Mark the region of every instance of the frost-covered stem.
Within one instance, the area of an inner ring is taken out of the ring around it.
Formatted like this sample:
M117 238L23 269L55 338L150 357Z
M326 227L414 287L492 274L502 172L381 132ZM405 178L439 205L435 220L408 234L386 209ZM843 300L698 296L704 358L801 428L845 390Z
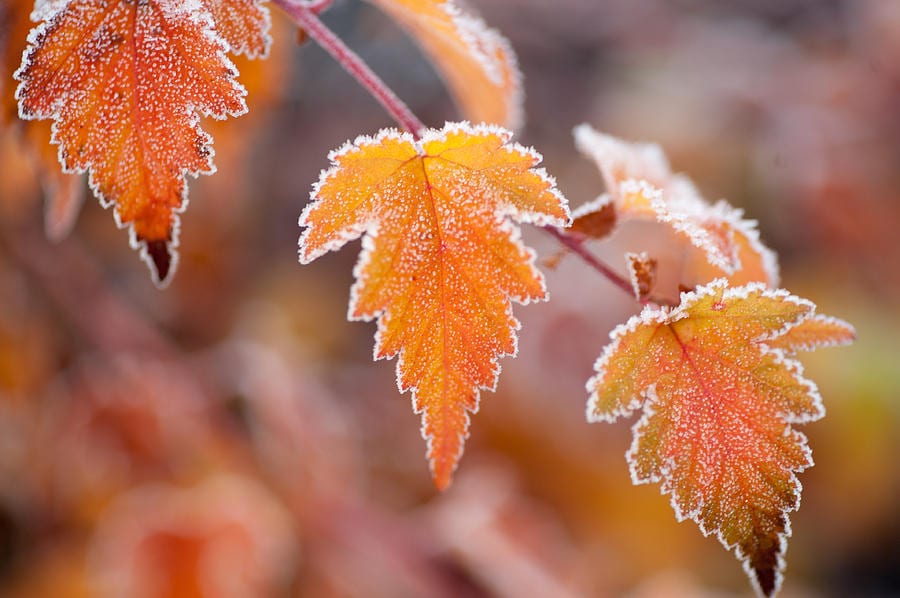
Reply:
M333 4L333 0L306 0L306 7L310 10L316 15L320 14L329 8Z
M544 226L543 229L558 240L563 245L577 255L590 266L601 274L617 287L626 292L629 296L634 297L635 292L630 281L626 279L600 260L586 249L581 240L553 226ZM639 300L642 305L650 303L659 303L648 296Z
M309 4L295 0L273 0L273 2L292 18L296 24L300 27L325 50L378 101L402 128L418 138L419 132L425 128L424 124L417 118L403 101L372 71L369 66L319 19ZM326 3L319 1L312 4L321 4Z

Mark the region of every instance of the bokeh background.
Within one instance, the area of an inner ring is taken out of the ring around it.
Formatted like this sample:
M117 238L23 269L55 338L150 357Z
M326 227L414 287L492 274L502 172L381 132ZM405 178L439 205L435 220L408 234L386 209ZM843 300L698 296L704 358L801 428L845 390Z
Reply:
M274 8L276 44L267 62L239 62L251 112L237 120L205 125L214 134L219 174L191 181L191 203L182 220L180 268L171 287L159 292L110 214L89 196L70 236L48 242L43 223L43 188L14 121L0 128L0 595L16 597L148 596L563 596L700 597L753 595L738 562L692 523L678 523L657 486L632 487L623 455L630 441L630 423L586 425L584 383L612 328L637 310L633 301L570 256L545 269L552 301L515 309L523 324L517 359L505 359L497 393L485 393L454 486L438 495L430 484L417 417L394 383L394 363L371 363L373 325L345 321L356 245L302 267L296 261L297 219L329 151L350 138L393 124L374 101L319 48L305 42ZM676 170L690 174L708 199L725 198L759 221L763 240L780 255L783 286L858 327L857 344L804 356L807 372L820 386L829 415L806 427L817 466L800 475L805 489L789 546L784 597L900 596L900 40L900 2L882 0L474 0L470 3L511 40L524 73L527 123L517 139L538 148L574 208L604 190L595 166L575 152L570 130L582 121L619 137L661 143ZM441 83L413 44L374 7L350 0L339 0L322 16L431 126L459 118ZM560 258L553 240L530 229L524 234L544 260ZM615 244L595 248L615 257Z

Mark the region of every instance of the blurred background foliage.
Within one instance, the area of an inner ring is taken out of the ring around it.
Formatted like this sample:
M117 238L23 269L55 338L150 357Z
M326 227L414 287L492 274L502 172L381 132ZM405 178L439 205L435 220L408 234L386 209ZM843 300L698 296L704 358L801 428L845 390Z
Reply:
M297 34L275 10L275 42L269 61L239 64L251 112L238 120L204 125L214 135L218 174L191 182L191 205L183 217L180 268L170 289L158 292L108 213L89 197L69 238L52 244L42 230L43 188L21 141L29 133L9 118L0 130L0 595L17 597L146 596L749 596L750 587L735 559L691 524L678 524L657 487L632 487L623 455L630 441L629 424L586 425L584 384L611 328L637 310L634 302L569 256L547 271L551 302L515 308L522 322L518 359L505 359L497 393L485 393L455 484L442 496L433 492L409 396L397 396L392 363L371 363L372 325L345 322L355 252L349 249L302 268L296 261L297 219L330 148L393 123L320 48L297 44ZM801 475L804 501L794 520L783 596L900 596L900 137L900 2L880 0L472 0L488 22L511 39L525 76L527 125L517 139L538 149L574 207L602 193L600 174L574 150L570 129L581 121L627 139L659 142L677 170L689 173L709 199L725 198L759 220L763 238L781 257L783 286L858 326L858 343L805 357L808 375L820 385L829 416L807 427L817 466ZM323 17L433 127L458 117L440 82L410 41L368 4L339 0ZM551 240L529 229L525 236L546 260L559 252ZM621 250L612 243L596 247L613 265L621 262ZM56 176L77 196L86 184ZM2 91L8 108L12 91L7 71Z

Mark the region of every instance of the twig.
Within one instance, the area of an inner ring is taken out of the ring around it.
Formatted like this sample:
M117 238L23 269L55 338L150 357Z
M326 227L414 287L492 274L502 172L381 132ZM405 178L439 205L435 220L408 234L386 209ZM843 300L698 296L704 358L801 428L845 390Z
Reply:
M316 15L320 14L329 8L333 4L333 0L307 0L306 7L310 10Z
M555 238L564 246L574 253L595 270L601 274L617 287L625 292L631 297L635 296L634 290L630 281L616 272L585 248L583 241L553 226L543 226L543 230ZM652 303L662 305L668 304L671 302L652 296L648 296L638 299L643 306Z
M274 4L280 7L299 26L326 51L355 79L367 90L398 123L401 127L417 138L425 126L408 107L370 68L366 63L320 20L316 14L316 7L326 2L317 2L312 5L290 0L273 0Z

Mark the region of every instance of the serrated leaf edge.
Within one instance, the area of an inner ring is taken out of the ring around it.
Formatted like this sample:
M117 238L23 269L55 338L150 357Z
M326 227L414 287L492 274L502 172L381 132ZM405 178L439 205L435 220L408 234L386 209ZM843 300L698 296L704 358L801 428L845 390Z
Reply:
M228 45L216 32L211 14L196 0L185 0L179 3L168 0L158 0L161 11L172 11L167 14L183 14L190 20L197 24L208 41L218 47L217 56L232 77L231 85L240 96L242 109L218 113L191 104L187 106L191 128L196 131L207 151L208 169L195 171L185 168L179 170L183 183L179 205L173 208L170 238L165 244L171 259L167 275L160 279L146 241L139 239L136 233L134 223L123 223L117 211L113 209L114 222L119 229L128 228L129 246L139 252L140 259L147 264L154 285L162 290L170 284L177 269L180 257L178 252L181 222L180 215L187 209L189 202L188 174L196 179L201 175L213 175L217 170L213 160L215 156L212 137L200 127L200 115L218 120L241 116L249 110L245 100L247 91L237 79L238 71L235 65L227 56ZM68 96L62 96L54 100L52 112L28 114L24 109L21 96L25 83L22 78L32 53L38 50L37 42L70 5L72 0L49 0L36 3L30 19L38 23L29 33L21 64L13 75L13 79L20 82L16 89L15 97L19 104L19 117L24 120L52 119L51 130L51 143L58 145L58 158L63 172L74 174L88 173L89 187L104 209L109 209L117 203L100 192L99 185L94 179L93 164L89 163L82 167L68 168L65 163L63 149L57 137L59 114Z
M658 483L661 495L668 494L670 503L678 521L693 520L706 538L714 535L726 549L732 552L739 561L757 593L763 595L748 555L741 554L739 545L730 546L721 532L707 529L699 518L703 505L702 501L691 513L682 511L667 480L671 477L671 463L663 463L660 474L643 477L637 472L635 459L642 428L655 413L654 407L658 400L655 384L646 387L624 407L607 414L598 414L592 410L595 388L605 376L606 364L616 351L623 337L643 325L663 325L672 323L688 316L687 309L704 297L714 295L722 288L722 299L746 298L757 292L762 296L809 307L808 311L779 330L749 340L761 353L770 354L793 375L796 382L807 387L809 395L818 409L816 413L798 416L783 412L778 413L784 423L784 433L792 435L800 446L805 458L805 463L790 471L790 481L793 491L793 503L784 510L785 530L777 535L778 547L774 586L775 593L782 585L788 539L792 533L789 514L799 508L801 502L802 484L797 475L815 464L807 436L801 432L792 428L792 424L804 424L819 419L825 415L824 403L814 382L804 377L802 364L783 350L766 346L765 342L779 337L795 326L816 316L814 304L783 289L769 289L762 283L753 283L737 287L729 287L726 279L720 278L693 291L681 293L681 302L674 308L648 306L610 333L611 340L594 366L597 373L588 380L586 387L590 395L587 407L587 419L590 423L601 421L612 422L620 417L630 415L639 408L643 408L642 415L631 427L632 441L625 455L632 483L636 485Z
M411 133L392 128L383 128L374 135L360 135L328 153L327 157L331 164L329 168L322 170L309 195L309 200L298 220L298 225L305 228L298 242L300 264L308 264L330 251L337 251L347 243L365 235L378 235L375 223L358 223L346 231L342 232L340 238L329 241L311 251L307 250L306 243L310 233L309 218L313 208L320 199L319 192L327 182L341 171L340 158L358 152L367 147L376 146L389 139L409 143L419 156L424 156L424 144L446 140L450 134L463 134L471 136L496 135L502 139L502 150L531 159L534 164L529 170L547 185L546 192L550 193L561 203L568 215L567 201L556 185L556 179L542 167L536 167L544 158L532 147L527 147L511 141L513 133L500 125L485 123L474 125L467 121L448 122L440 129L426 129L417 140ZM511 206L505 206L497 210L497 215L510 217L524 224L566 226L571 223L571 216L565 221L547 215L518 210Z

